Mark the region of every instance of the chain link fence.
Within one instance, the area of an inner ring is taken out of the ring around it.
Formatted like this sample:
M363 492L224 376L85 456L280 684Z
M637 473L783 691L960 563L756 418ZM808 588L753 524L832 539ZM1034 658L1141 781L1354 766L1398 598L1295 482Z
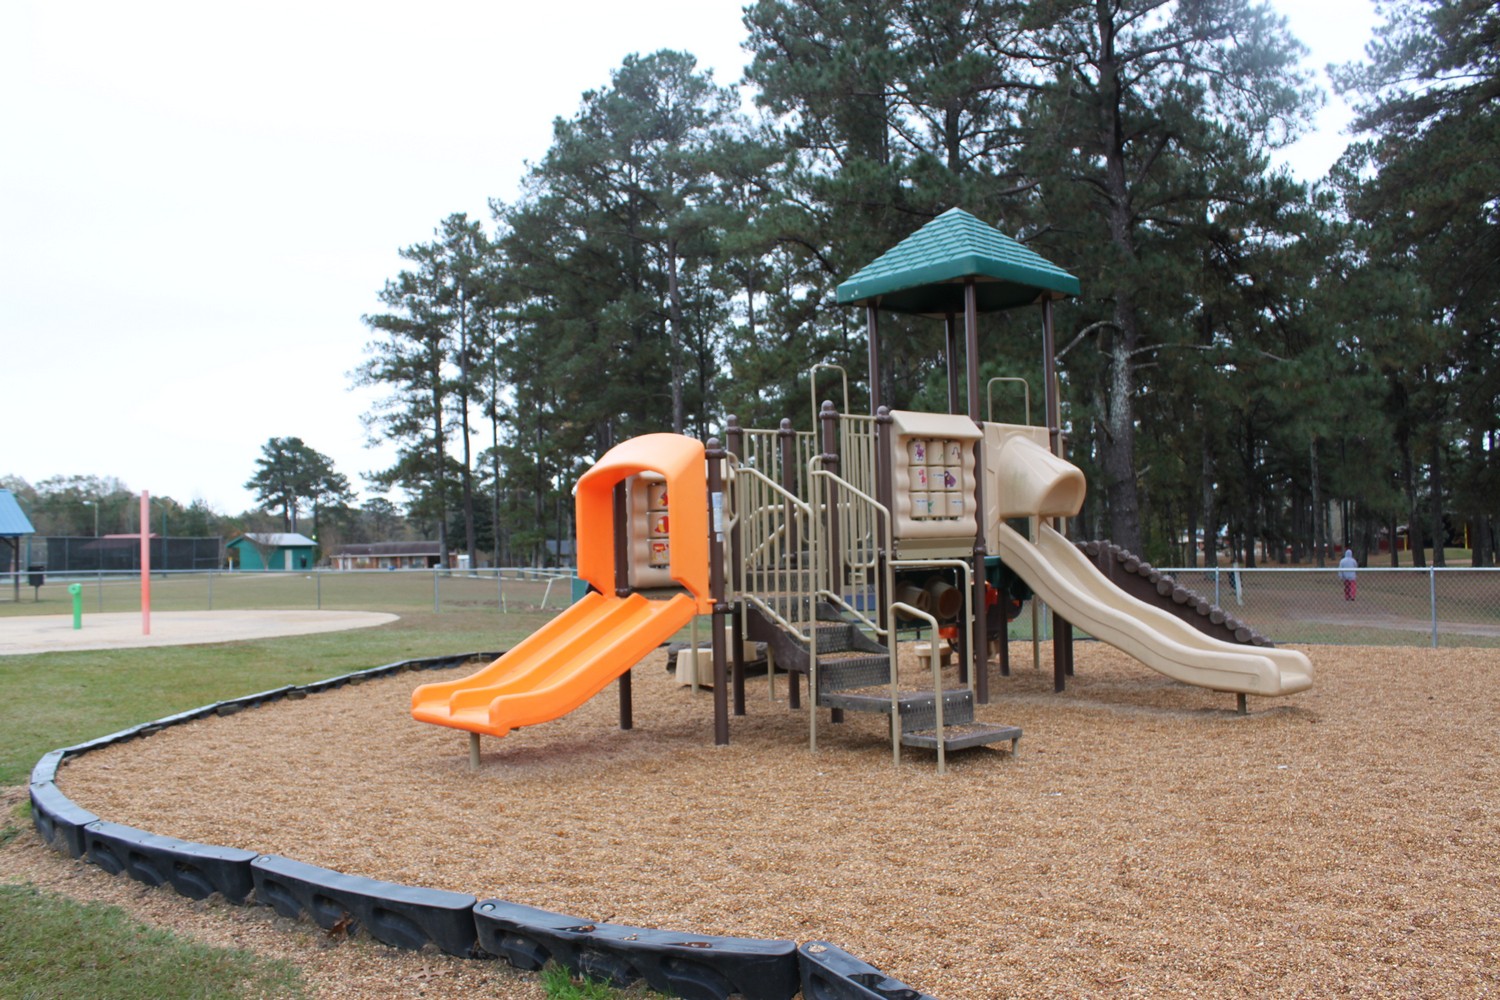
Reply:
M153 611L216 610L369 610L393 612L491 610L502 613L516 610L563 609L572 603L572 569L501 568L466 571L435 569L350 571L317 570L293 572L221 571L212 572L152 571L151 602ZM0 594L0 615L71 613L70 584L80 584L84 613L130 612L140 610L140 573L136 572L103 571L48 574L41 589L33 591L22 574L23 596L19 602L10 601L10 579Z
M1206 599L1276 643L1451 647L1500 646L1500 569L1442 568L1358 568L1352 600L1347 598L1338 569L1227 568L1161 569L1181 586ZM1010 625L1009 635L1013 640L1051 639L1053 623L1048 609L1028 603Z
M1181 584L1278 643L1453 647L1500 646L1500 569L1438 568L1359 568L1353 600L1348 600L1337 569L1164 569ZM494 610L560 610L572 603L575 578L571 569L502 568L467 571L426 569L373 571L231 572L153 571L152 606L158 611L217 609L301 609L415 611ZM139 574L100 571L49 573L43 587L33 593L23 572L21 599L13 602L10 579L0 589L0 614L64 613L72 609L66 586L81 583L85 612L121 612L139 610ZM1010 626L1011 639L1051 638L1052 617L1046 608L1027 604Z
M29 536L23 543L21 561L26 567L39 566L48 574L87 572L140 572L140 539L133 536L37 536ZM219 537L154 537L150 538L150 559L153 570L215 570L223 567L223 539Z

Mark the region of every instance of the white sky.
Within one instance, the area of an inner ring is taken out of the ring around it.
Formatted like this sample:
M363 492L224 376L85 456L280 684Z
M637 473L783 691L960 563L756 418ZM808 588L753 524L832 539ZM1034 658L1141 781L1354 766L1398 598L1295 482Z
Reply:
M359 318L380 308L375 294L401 267L399 248L430 239L441 218L460 210L489 224L487 198L514 198L525 160L537 161L548 149L552 119L575 113L582 90L603 86L627 53L687 49L723 83L736 81L745 62L740 0L633 0L629 3L332 2L269 0L254 5L178 0L9 0L0 10L0 472L35 482L58 474L115 476L131 487L236 514L254 502L242 486L268 437L297 436L329 456L359 489L365 472L390 464L389 447L367 448L361 418L376 397L348 380L371 334ZM1321 73L1324 64L1358 59L1375 19L1372 0L1276 0ZM1285 158L1304 179L1320 178L1344 148L1347 110L1332 96L1312 135Z

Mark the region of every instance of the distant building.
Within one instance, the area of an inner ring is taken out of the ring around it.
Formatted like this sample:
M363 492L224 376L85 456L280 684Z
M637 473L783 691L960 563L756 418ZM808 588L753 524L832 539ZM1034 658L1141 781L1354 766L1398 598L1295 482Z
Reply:
M332 568L340 570L398 569L423 569L437 567L442 563L440 543L436 541L401 541L346 544L332 549L327 556Z
M34 527L21 509L12 492L0 488L0 546L0 572L12 574L14 596L19 599L21 560L20 538L34 533Z
M316 541L298 533L249 533L240 536L227 543L231 563L246 571L289 571L308 570L314 568Z

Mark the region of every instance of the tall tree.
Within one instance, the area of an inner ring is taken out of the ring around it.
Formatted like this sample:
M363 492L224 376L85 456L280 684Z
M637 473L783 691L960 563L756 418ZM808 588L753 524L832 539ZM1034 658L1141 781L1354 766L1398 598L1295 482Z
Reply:
M255 494L260 508L266 512L281 511L283 531L298 532L298 516L305 500L312 511L331 500L344 501L352 497L347 479L335 470L331 459L305 444L301 437L271 437L262 447L261 454L256 460L256 473L243 485Z
M442 552L447 553L448 490L449 461L447 443L451 427L451 370L452 328L446 312L450 274L442 244L417 244L402 250L400 255L415 266L385 283L379 299L391 312L367 315L362 320L381 337L366 343L366 360L352 373L356 384L386 388L389 393L366 418L367 425L398 445L395 464L370 476L381 487L400 486L412 497L412 510L425 512L433 520Z
M1078 270L1089 301L1080 325L1094 332L1101 357L1098 452L1113 539L1137 550L1142 538L1137 436L1142 367L1155 362L1163 345L1190 335L1184 316L1183 279L1207 247L1193 235L1221 209L1251 200L1266 168L1265 151L1293 138L1315 101L1297 64L1302 50L1269 7L1240 0L1049 0L1031 6L1027 16L1034 29L1021 37L1012 55L1045 68L1051 79L1029 108L1024 163L1041 184L1043 216L1058 229L1039 240Z
M1347 152L1339 175L1351 215L1368 229L1366 239L1416 279L1424 311L1405 331L1403 373L1427 373L1421 385L1405 385L1393 401L1416 410L1407 421L1417 439L1417 457L1407 459L1409 491L1415 508L1415 469L1426 466L1435 560L1442 562L1444 512L1455 499L1472 524L1473 563L1486 565L1494 547L1494 494L1500 483L1494 456L1500 441L1500 225L1500 13L1489 0L1398 0L1381 8L1387 20L1367 50L1367 60L1335 69L1335 85L1356 102L1355 130L1367 137ZM1410 528L1420 540L1414 510ZM1423 347L1417 366L1411 353Z

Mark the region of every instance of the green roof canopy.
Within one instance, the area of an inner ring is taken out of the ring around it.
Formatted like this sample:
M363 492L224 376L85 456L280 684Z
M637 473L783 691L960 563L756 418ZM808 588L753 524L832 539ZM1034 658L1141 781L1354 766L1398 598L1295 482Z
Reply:
M1000 311L1050 298L1080 295L1079 280L1013 239L956 207L932 220L837 287L838 304L872 304L889 311L938 316L963 313L965 279L975 278L977 305L980 312Z

